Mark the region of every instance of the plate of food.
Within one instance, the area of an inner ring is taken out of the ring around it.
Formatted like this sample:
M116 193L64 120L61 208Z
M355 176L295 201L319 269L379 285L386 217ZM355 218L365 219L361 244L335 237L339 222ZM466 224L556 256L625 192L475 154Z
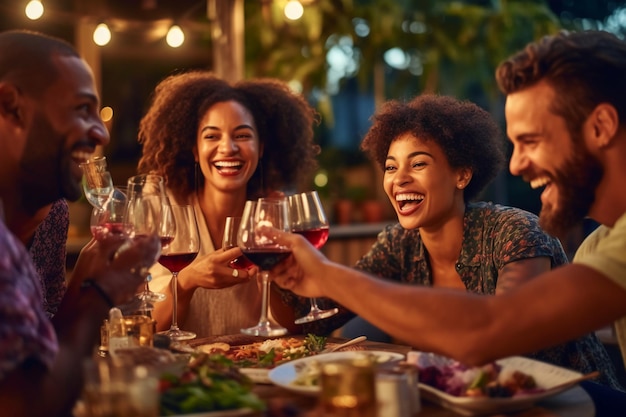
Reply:
M310 334L303 338L285 337L272 339L260 340L250 343L236 345L220 341L215 341L211 343L197 345L193 348L198 352L222 355L231 360L236 367L256 383L271 383L268 376L269 370L279 365L293 360L317 355L327 348L332 347L337 344L327 342L327 338Z
M318 395L321 389L319 385L320 365L324 362L348 360L356 359L360 357L369 357L376 363L383 363L402 360L406 357L399 353L384 351L349 351L345 352L339 352L327 353L295 360L280 365L269 371L268 377L271 382L292 391L307 395L313 396Z
M408 361L418 367L420 392L422 397L463 415L471 416L519 411L530 408L539 401L555 395L571 388L582 380L590 378L594 375L586 375L546 363L518 356L504 358L480 367L469 367L451 359L430 353L412 352L408 356Z

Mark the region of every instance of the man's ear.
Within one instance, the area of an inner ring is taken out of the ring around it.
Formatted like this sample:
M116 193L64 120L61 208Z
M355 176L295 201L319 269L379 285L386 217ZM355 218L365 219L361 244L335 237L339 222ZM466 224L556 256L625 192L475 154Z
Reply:
M24 123L22 111L20 106L21 106L20 94L16 87L12 84L4 82L0 82L0 117L6 120L21 125Z
M601 103L591 112L586 122L587 128L587 136L594 148L603 148L609 146L615 137L619 127L619 115L615 107L607 103Z

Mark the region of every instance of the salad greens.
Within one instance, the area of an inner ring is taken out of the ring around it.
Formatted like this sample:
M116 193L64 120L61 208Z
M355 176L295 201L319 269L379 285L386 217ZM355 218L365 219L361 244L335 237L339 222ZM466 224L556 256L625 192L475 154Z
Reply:
M307 350L312 354L316 353L320 353L326 346L327 338L323 336L317 336L313 334L309 333L304 340L304 344Z
M167 416L203 412L244 408L259 411L266 409L264 403L251 391L253 384L248 377L240 373L231 360L219 355L210 355L202 353L192 359L187 369L180 376L168 374L162 376L160 380L160 415Z

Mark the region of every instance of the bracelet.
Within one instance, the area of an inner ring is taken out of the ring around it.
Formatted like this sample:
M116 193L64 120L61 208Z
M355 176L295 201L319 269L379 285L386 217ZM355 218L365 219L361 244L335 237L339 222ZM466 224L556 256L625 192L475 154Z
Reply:
M112 309L115 305L113 301L110 297L104 290L94 279L88 278L83 281L80 286L80 290L91 288L93 288L108 305Z

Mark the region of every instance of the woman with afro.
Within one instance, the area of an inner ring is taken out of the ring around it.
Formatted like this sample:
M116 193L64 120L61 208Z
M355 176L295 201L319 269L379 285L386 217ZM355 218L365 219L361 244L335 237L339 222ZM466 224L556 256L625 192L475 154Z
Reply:
M194 206L200 232L201 246L197 259L178 274L178 319L181 326L196 333L199 337L239 333L240 329L257 324L261 297L254 274L255 269L234 271L228 263L242 254L239 248L220 250L226 216L241 216L246 200L279 193L300 190L309 184L319 148L314 142L313 124L317 122L317 114L302 96L291 91L285 83L270 79L246 80L231 84L206 71L191 71L170 76L159 83L154 92L150 107L140 123L139 140L144 149L138 167L138 173L151 173L163 176L170 199L179 204L189 204ZM158 264L151 269L153 289L167 294L166 300L155 304L154 316L159 331L170 327L172 309L169 271ZM273 297L273 313L282 306L279 297Z
M389 225L380 233L370 251L357 262L356 269L403 284L431 286L488 295L502 294L542 273L567 262L567 257L558 239L551 237L540 228L537 216L520 209L478 200L485 188L501 170L505 161L502 133L490 114L473 103L445 96L421 95L407 102L393 100L385 103L373 118L373 123L360 146L383 171L383 187L398 217L399 223ZM585 373L600 369L602 376L597 381L621 390L611 361L603 346L592 333L580 339L530 354L535 358ZM365 334L371 339L385 340L388 336L358 316L343 328L343 336L348 337ZM343 308L339 315L310 325L307 331L326 333L341 326L355 315ZM291 304L298 302L285 291L283 297ZM300 301L299 311L306 311L306 303ZM288 263L282 263L275 268L288 268ZM354 288L354 297L359 297L359 288ZM279 277L278 271L272 271L273 278Z

